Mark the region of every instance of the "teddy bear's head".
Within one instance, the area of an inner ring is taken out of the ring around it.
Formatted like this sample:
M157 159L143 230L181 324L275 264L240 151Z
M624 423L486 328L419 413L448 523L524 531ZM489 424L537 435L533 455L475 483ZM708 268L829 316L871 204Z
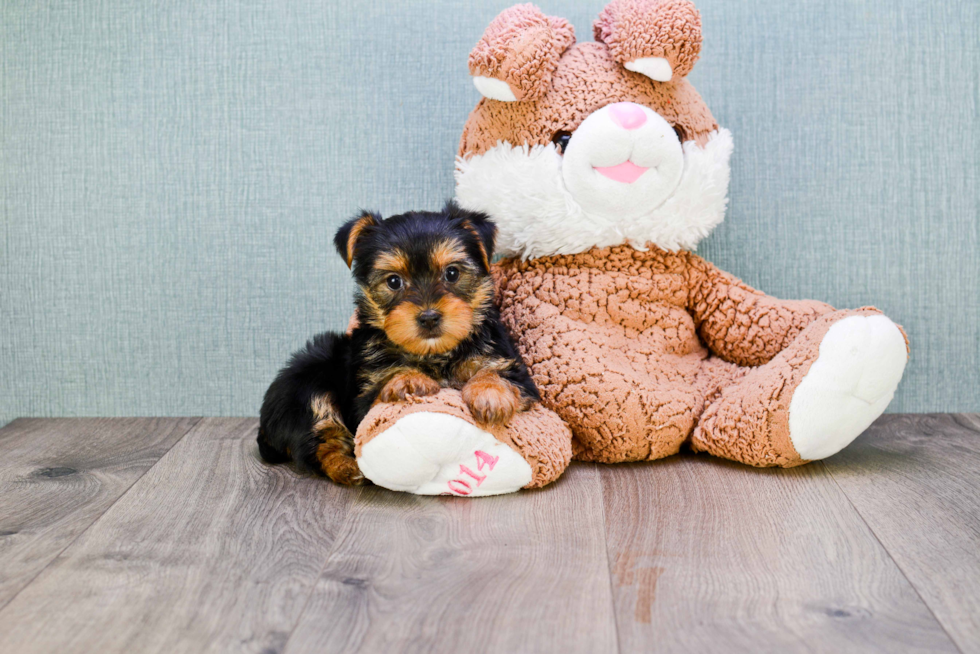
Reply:
M456 173L456 198L463 207L489 214L499 227L498 249L505 256L533 257L583 252L589 249L627 243L641 250L650 243L669 250L694 248L725 216L732 140L727 130L720 129L698 93L685 78L698 58L701 43L700 16L690 0L612 0L594 24L595 43L576 43L573 28L564 19L547 16L530 3L505 10L492 22L470 55L469 67L475 85L483 97L469 117L461 137Z

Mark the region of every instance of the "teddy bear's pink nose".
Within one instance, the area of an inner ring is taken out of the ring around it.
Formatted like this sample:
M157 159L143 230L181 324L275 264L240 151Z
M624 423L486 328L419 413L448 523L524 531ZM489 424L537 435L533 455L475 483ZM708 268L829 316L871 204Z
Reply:
M637 129L646 123L647 118L640 105L630 102L621 102L610 105L609 110L612 120L621 127L627 130Z

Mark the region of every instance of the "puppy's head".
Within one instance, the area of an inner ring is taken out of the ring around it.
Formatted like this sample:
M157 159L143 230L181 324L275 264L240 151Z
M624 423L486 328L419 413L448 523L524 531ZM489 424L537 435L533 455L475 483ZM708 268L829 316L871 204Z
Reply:
M334 237L337 249L353 272L358 289L358 317L362 323L383 330L391 341L410 353L421 356L440 354L452 350L481 324L492 301L493 286L489 271L497 228L483 214L462 210L450 201L442 212L411 212L382 219L377 213L365 212L347 222Z

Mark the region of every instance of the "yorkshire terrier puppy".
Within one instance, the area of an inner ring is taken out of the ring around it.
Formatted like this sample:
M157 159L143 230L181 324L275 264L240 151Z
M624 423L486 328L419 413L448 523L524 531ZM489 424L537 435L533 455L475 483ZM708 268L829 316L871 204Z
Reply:
M375 402L402 402L409 396L435 395L442 387L458 388L477 423L500 426L541 398L494 305L490 267L497 228L483 214L464 211L450 201L442 212L413 212L382 219L377 213L364 213L346 223L335 236L336 248L354 274L358 325L350 334L320 333L297 352L275 378L264 398L257 441L262 458L271 463L294 461L300 469L325 475L339 484L354 485L365 483L353 454L353 432Z

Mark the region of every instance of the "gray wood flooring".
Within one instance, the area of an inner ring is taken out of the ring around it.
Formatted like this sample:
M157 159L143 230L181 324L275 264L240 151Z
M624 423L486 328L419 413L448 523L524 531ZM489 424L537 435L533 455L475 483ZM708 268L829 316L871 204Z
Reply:
M843 453L823 462L789 470L758 470L703 456L683 455L653 463L612 466L574 464L557 483L539 491L475 500L408 496L373 487L349 490L259 461L254 445L255 419L20 419L0 430L0 652L459 652L980 652L980 414L885 415Z

